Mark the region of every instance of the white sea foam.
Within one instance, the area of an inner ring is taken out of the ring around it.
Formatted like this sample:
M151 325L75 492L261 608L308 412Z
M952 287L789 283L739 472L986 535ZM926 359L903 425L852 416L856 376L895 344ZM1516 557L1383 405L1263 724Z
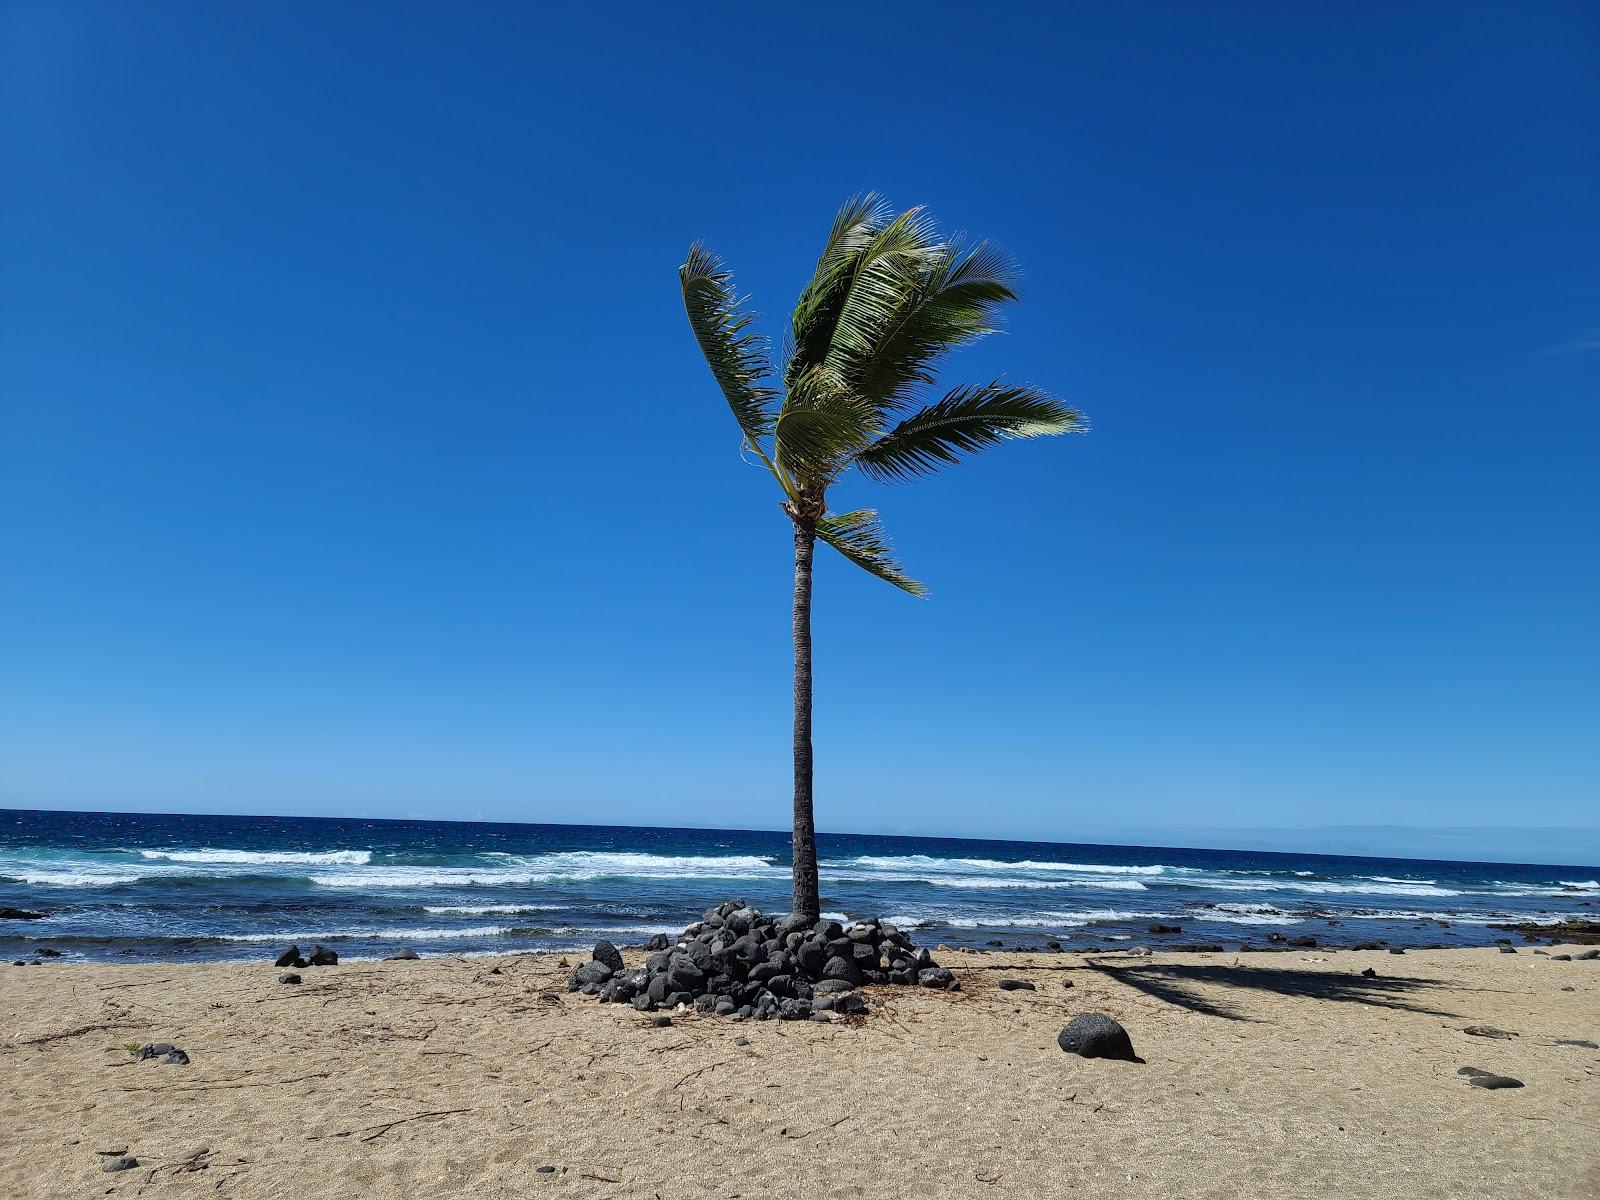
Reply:
M1077 927L1097 922L1150 920L1154 915L1127 911L1102 909L1082 911L1042 912L1025 916L1006 914L994 914L975 916L954 916L941 919L941 923L958 928L1002 928L1006 927L1031 928Z
M1566 881L1557 881L1561 887L1582 890L1600 890L1600 881L1591 880L1582 882Z
M1185 915L1186 919L1200 921L1215 921L1233 924L1256 925L1287 925L1299 923L1300 919L1267 905L1221 903L1212 908L1196 909Z
M526 914L548 911L560 911L556 906L547 906L523 904L498 904L494 905L462 906L425 906L422 911L437 915L503 915Z
M23 864L15 867L7 865L0 878L38 886L63 887L104 887L137 882L145 875L116 869L79 869L71 868L49 869L30 864Z
M494 865L452 867L387 865L346 872L317 873L309 877L315 885L337 888L392 887L510 886L614 877L707 879L788 878L788 868L777 868L764 857L745 855L717 856L671 856L644 854L577 851L534 855L510 855L495 851L483 856L495 859Z
M529 855L507 855L507 860L523 866L554 874L577 873L587 877L606 875L656 877L735 877L770 874L777 870L767 857L751 855L707 856L701 855L677 856L619 852L574 851Z
M1108 890L1147 890L1147 885L1137 880L1119 879L1067 880L987 879L969 878L936 878L926 881L932 886L961 889L1013 889L1028 890L1082 888L1092 888Z
M346 940L376 940L400 942L492 937L506 934L509 930L498 925L454 928L398 928L301 931L218 935L219 940L232 942L303 943L328 942Z
M145 859L197 864L250 865L365 865L370 862L371 852L367 850L335 850L319 852L261 852L227 849L206 848L194 850L143 849L138 852Z
M1147 866L1060 863L1028 860L1014 862L973 858L940 858L923 855L898 856L860 856L823 865L828 866L858 867L925 872L969 873L973 871L1033 871L1090 874L1107 874L1158 875L1170 869L1161 865Z

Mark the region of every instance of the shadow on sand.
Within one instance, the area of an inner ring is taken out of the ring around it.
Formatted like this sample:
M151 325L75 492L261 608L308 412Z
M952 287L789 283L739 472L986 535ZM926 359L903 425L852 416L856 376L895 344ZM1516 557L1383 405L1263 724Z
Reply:
M1416 1002L1432 989L1457 987L1440 981L1396 976L1365 977L1355 972L1297 970L1268 967L1156 963L1127 965L1090 961L1086 967L1162 1001L1208 1015L1243 1021L1255 1020L1214 992L1218 989L1247 989L1306 999L1359 1003L1446 1017L1459 1015Z

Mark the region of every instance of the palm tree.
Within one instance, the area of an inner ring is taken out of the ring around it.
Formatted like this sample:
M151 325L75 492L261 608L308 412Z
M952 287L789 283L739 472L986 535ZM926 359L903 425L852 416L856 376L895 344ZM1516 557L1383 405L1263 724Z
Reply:
M879 197L867 193L850 200L838 213L817 266L795 306L780 377L720 258L696 243L679 271L686 311L697 341L743 435L742 453L753 454L777 482L794 539L793 911L813 920L820 916L813 801L811 612L813 553L818 538L866 571L916 596L927 590L900 568L874 510L829 512L827 490L854 466L875 482L895 482L933 474L967 454L1014 438L1081 430L1081 414L1036 387L1002 382L959 386L927 404L938 362L951 351L996 330L1000 307L1017 299L1011 262L988 242L941 237L927 211L917 207L895 216Z

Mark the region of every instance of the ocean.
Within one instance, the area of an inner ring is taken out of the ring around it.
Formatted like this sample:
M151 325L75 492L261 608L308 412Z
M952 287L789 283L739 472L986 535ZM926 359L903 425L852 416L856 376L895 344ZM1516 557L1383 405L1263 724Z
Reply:
M772 913L788 909L788 836L777 832L415 821L0 811L0 905L48 913L41 921L0 920L0 956L10 961L49 946L69 958L113 961L266 959L287 943L323 942L350 958L381 957L404 945L430 955L574 949L604 937L626 945L681 928L714 903L739 896ZM1600 869L1129 846L823 834L819 839L823 907L838 919L879 916L908 929L924 944L1028 946L1056 940L1069 947L1200 942L1265 947L1270 934L1315 936L1321 945L1466 946L1492 943L1496 923L1600 917ZM1151 935L1151 924L1181 926L1180 934Z

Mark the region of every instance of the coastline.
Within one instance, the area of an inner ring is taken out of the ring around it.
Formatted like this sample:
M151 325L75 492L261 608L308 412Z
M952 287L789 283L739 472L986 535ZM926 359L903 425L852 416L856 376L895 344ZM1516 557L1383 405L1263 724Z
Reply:
M1306 949L1264 953L948 953L961 992L869 987L869 1015L830 1023L739 1023L688 1013L657 1029L646 1015L567 992L560 955L445 957L305 969L301 987L280 985L271 963L66 964L0 968L4 1116L11 1152L0 1166L0 1193L7 1196L174 1195L524 1196L546 1187L581 1196L1027 1196L1048 1195L1589 1197L1600 1187L1600 1052L1557 1039L1600 1041L1600 961L1563 961L1522 949L1515 956L1484 949L1390 952ZM1144 1066L1064 1055L1054 1041L1063 1022L1083 1011L1105 1011L1126 1025ZM193 1059L187 1067L132 1059L124 1045L157 1040L179 1044ZM1465 1065L1518 1077L1526 1087L1487 1092L1456 1073ZM108 1176L96 1151L126 1149L142 1166ZM999 991L1000 978L1034 982L1036 991ZM1481 1025L1515 1035L1496 1039L1462 1032Z

